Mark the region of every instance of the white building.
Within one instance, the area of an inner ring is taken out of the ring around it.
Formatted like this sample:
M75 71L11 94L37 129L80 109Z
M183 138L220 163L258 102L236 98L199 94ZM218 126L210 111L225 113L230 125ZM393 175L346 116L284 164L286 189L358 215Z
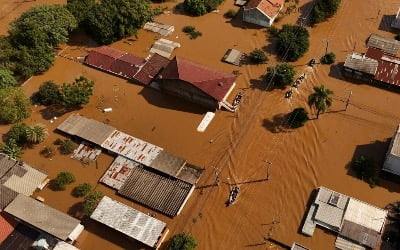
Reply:
M392 138L385 160L382 170L393 174L396 175L400 176L400 124L397 129L397 130Z
M284 0L251 0L244 6L243 17L243 21L259 25L265 27L270 27L276 18L283 7L284 3Z

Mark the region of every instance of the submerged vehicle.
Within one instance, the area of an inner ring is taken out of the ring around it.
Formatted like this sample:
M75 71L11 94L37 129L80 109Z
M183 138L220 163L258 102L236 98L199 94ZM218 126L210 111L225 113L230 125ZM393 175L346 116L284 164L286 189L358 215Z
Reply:
M233 186L230 192L228 200L226 204L228 205L226 206L229 206L235 203L238 197L239 191L240 193L240 188L236 185L234 186Z

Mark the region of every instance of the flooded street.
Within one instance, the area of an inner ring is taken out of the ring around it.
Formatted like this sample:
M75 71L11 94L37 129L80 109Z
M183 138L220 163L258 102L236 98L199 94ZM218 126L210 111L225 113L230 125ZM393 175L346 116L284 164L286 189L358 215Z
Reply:
M306 78L290 100L284 98L285 89L277 89L261 83L260 78L265 72L267 66L273 66L278 61L266 29L243 23L238 16L232 21L222 16L229 9L238 9L231 0L226 0L219 8L219 13L211 13L201 17L190 17L173 11L174 3L158 4L172 11L155 18L157 21L175 26L175 32L166 38L180 43L181 47L174 50L175 54L227 72L240 71L233 94L244 90L245 97L236 114L217 110L215 118L203 134L195 131L207 110L200 107L150 89L129 83L125 80L83 65L67 58L85 55L86 49L96 45L81 33L76 34L48 72L31 78L22 86L28 96L32 95L43 81L53 80L57 83L71 82L81 74L96 82L90 104L82 109L61 115L54 122L50 123L55 114L43 106L32 107L32 116L25 121L29 125L41 122L48 127L50 135L43 143L24 151L23 159L29 164L47 171L51 179L61 171L69 171L75 174L77 181L65 190L56 192L47 188L39 192L46 204L75 216L82 199L73 197L70 193L74 186L87 181L108 196L144 212L155 212L117 195L115 191L97 182L114 159L103 152L96 162L85 166L67 156L58 154L50 160L40 156L39 151L63 136L52 131L71 114L76 113L107 123L124 132L162 147L168 151L206 169L194 193L180 215L172 219L158 213L156 218L166 222L170 232L167 238L182 231L189 231L199 242L198 249L278 249L263 243L263 237L270 237L288 245L297 242L312 249L334 249L335 236L321 229L316 230L312 238L299 234L311 192L318 186L326 187L380 207L399 199L400 184L379 179L379 185L372 189L364 182L356 178L349 165L353 158L361 155L372 156L381 167L391 137L400 121L400 113L396 111L400 104L400 94L365 84L357 84L343 80L338 64L343 63L347 55L353 52L366 52L365 41L371 33L394 38L389 29L391 16L395 14L400 4L400 0L343 0L337 15L328 21L309 29L311 45L305 56L293 64L299 74L306 72ZM288 129L284 115L298 107L305 107L314 119L315 115L307 106L306 100L314 87L322 84L334 91L334 102L329 111L298 129ZM110 229L89 221L84 221L85 230L76 244L80 249L146 249ZM228 48L234 48L249 54L255 48L263 48L270 59L265 65L244 65L240 67L222 63L221 59ZM125 39L110 46L141 56L146 57L153 42L160 37L156 33L140 30L137 39L130 44ZM51 3L65 3L65 1L38 1L19 4L1 0L0 33L6 34L7 24L34 4ZM336 54L336 64L332 66L316 64L313 68L306 66L309 59L323 56L327 47ZM277 25L296 22L299 16L307 16L311 1L301 0L299 5L301 12L285 16ZM237 202L232 206L226 207L230 186L235 183L240 185L241 191ZM184 25L194 25L203 35L192 41L181 31ZM216 171L221 171L219 186L213 186ZM349 91L353 93L348 110L344 111ZM267 162L270 162L270 179L266 182ZM0 126L1 134L8 132L9 126ZM110 107L114 110L104 114L101 109Z

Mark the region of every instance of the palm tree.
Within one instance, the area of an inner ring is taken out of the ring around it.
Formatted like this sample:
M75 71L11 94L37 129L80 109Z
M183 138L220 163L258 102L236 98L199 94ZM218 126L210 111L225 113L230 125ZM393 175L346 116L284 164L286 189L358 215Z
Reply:
M333 93L334 92L329 89L325 88L324 85L322 85L318 87L314 87L314 93L310 94L308 98L308 104L310 107L314 107L317 111L317 120L321 111L323 114L332 104L332 98L329 96L333 94Z
M34 125L36 126L30 127L28 128L26 132L27 138L28 141L36 144L41 142L44 140L48 133L47 129L44 125L38 124Z

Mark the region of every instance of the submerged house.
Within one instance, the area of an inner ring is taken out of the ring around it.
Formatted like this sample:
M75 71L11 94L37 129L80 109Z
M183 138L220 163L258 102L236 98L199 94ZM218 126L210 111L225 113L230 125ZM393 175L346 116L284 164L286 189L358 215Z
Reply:
M382 235L388 211L383 209L376 207L354 198L337 192L324 187L319 187L316 191L315 197L308 211L306 219L302 228L302 233L308 236L312 236L317 225L319 226L338 233L335 245L336 249L343 249L347 250L354 249L373 249L380 245Z
M270 27L276 18L283 7L284 3L284 0L251 0L244 6L243 17L243 21L259 25L265 27Z
M399 125L390 143L389 147L382 170L389 173L393 174L397 176L400 176L400 125Z
M227 73L216 70L181 57L176 56L161 72L158 77L157 81L161 90L169 94L180 97L186 100L203 106L212 110L219 109L225 104L228 97L235 86L236 76L232 74Z

